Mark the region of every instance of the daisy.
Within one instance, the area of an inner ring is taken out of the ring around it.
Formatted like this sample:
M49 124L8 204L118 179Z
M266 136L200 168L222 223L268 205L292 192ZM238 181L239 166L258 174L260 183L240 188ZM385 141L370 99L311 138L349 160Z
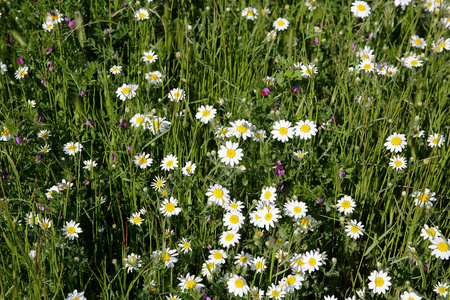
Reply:
M241 268L245 268L246 267L251 266L251 261L253 260L253 256L250 254L243 251L240 251L242 252L234 257L235 261L235 265L239 265Z
M275 81L275 77L267 76L264 79L263 77L263 82L266 84L274 85Z
M138 154L134 157L134 161L135 165L140 167L141 169L145 169L151 165L154 159L150 158L150 155L144 152L139 154Z
M215 133L215 137L223 139L228 138L233 135L229 129L229 128L221 126L222 127L219 127Z
M153 181L151 185L153 189L157 191L161 191L164 188L165 184L165 180L162 178L158 176L156 176L156 177Z
M146 119L146 115L137 113L133 116L130 121L132 127L136 128L141 127L144 129L146 129L147 124Z
M143 61L146 62L152 63L156 61L158 59L158 55L156 55L154 51L151 50L147 52L144 52L144 54L142 58Z
M315 136L317 132L317 127L315 123L307 119L305 121L301 120L296 123L298 125L294 127L296 136L299 136L301 140L302 139L307 140L312 138L312 136Z
M400 297L401 300L420 300L423 298L417 295L417 294L413 292L409 292L405 291Z
M67 190L71 188L74 184L70 182L68 182L64 179L62 179L61 183L58 184L58 188L63 190Z
M428 205L432 206L433 204L432 202L436 201L436 198L434 197L436 194L435 192L431 192L429 189L425 189L424 193L423 191L422 193L420 190L412 194L411 197L413 197L416 206L424 207L424 206Z
M185 95L185 93L182 89L178 88L175 88L170 91L168 95L170 101L174 102L178 102L184 99Z
M369 16L371 12L371 9L368 4L364 1L356 1L352 3L351 12L355 15L353 16L358 17L365 18Z
M209 201L217 205L223 206L226 203L230 200L229 193L227 189L222 186L218 184L217 184L210 186L208 190L205 195L208 197L208 201Z
M408 56L410 57L405 58L404 63L405 67L409 68L409 69L413 68L420 67L423 65L421 60L420 60L414 55L412 56Z
M79 227L79 223L76 223L76 222L72 220L67 222L66 223L62 230L63 230L64 234L69 240L73 240L75 238L79 238L78 233L82 233L82 229L80 228Z
M148 80L150 80L150 83L155 84L155 85L161 83L162 81L162 74L158 71L153 71L155 72L150 72L145 74L145 78Z
M91 158L90 160L85 160L84 162L85 166L82 168L89 170L90 170L95 167L97 166L97 164L95 160L94 162Z
M174 155L170 154L163 158L163 159L160 166L163 171L168 171L173 170L178 167L178 159Z
M396 75L399 69L394 66L389 65L385 67L384 66L383 70L378 70L378 74L381 75L389 77L392 77Z
M241 15L247 19L248 20L253 20L257 19L257 17L258 13L256 9L251 7L248 7L243 9Z
M356 220L352 220L351 219L350 224L346 225L345 233L346 231L347 233L347 235L352 238L354 239L358 239L359 237L363 235L363 233L364 225Z
M433 250L431 254L435 256L436 258L440 258L444 260L448 260L450 257L450 249L449 247L450 239L446 240L445 239L441 237L437 237L437 238L431 240L432 245L428 246L428 248Z
M305 202L300 201L289 201L284 205L285 213L286 215L290 217L294 217L294 219L300 219L306 216L306 214L308 211L307 207Z
M442 48L443 48L448 51L450 50L450 38L445 39L445 40L442 38L437 41L437 45Z
M187 273L187 275L178 277L178 281L179 279L180 281L179 285L183 293L186 289L191 290L197 288L199 289L204 287L204 285L200 283L203 279L195 276L196 275L190 275L190 273Z
M110 72L115 75L120 74L122 70L122 66L119 66L115 65L109 69Z
M271 227L275 227L275 223L277 222L280 217L279 213L279 209L275 207L270 207L266 206L261 209L259 209L257 213L261 218L258 223L258 227L263 228L264 226L267 231Z
M389 166L393 167L394 170L402 170L406 168L407 167L407 163L405 158L401 156L398 155L391 158L390 157L390 161Z
M141 213L139 212L135 212L137 213L133 213L131 217L129 219L130 223L134 225L140 226L144 220L144 219L141 218Z
M214 261L208 260L202 265L202 276L206 276L208 280L212 280L213 279L213 275L214 273L218 273L220 271L221 265L213 262Z
M15 73L15 78L20 80L20 79L25 77L25 75L29 73L28 72L29 67L23 66L25 67L20 67Z
M430 227L426 224L425 223L424 228L421 229L421 236L424 240L428 240L431 241L436 238L441 237L438 227Z
M41 138L45 140L49 138L51 135L49 130L46 129L44 130L39 131L38 136L38 138Z
M264 291L260 290L258 287L254 286L253 287L250 293L251 295L251 299L263 299L261 298L265 295Z
M438 45L440 44L438 43L432 42L432 45L431 46L434 52L439 53L443 52L444 49Z
M386 137L386 143L385 141L384 145L389 151L399 153L397 152L401 152L404 149L407 144L406 140L406 136L403 134L397 134L395 131L394 134L390 135L387 139Z
M253 133L253 140L257 142L264 140L267 136L266 135L266 131L262 129L259 129L259 130L255 128L255 131Z
M370 47L366 45L364 48L358 50L357 55L361 60L374 60L375 57L373 53L374 53L374 50L370 48Z
M317 68L314 64L309 64L305 65L302 65L301 68L301 76L304 77L313 77L315 73L316 74L318 73Z
M229 230L238 231L242 226L244 222L245 218L241 213L236 211L237 212L228 212L224 215L223 220L224 226L228 227Z
M164 262L165 268L173 268L175 263L179 260L178 259L176 256L178 256L178 254L175 249L166 248L165 252L163 256L163 260Z
M237 199L233 199L229 201L228 201L224 207L225 208L227 212L241 212L244 207L243 202L239 201L235 200Z
M181 252L185 253L185 254L191 251L192 251L191 245L191 241L183 237L178 245L181 248Z
M8 128L4 127L3 128L3 129L1 133L0 140L5 141L7 141L13 138L14 137L10 134L10 130Z
M305 0L305 4L309 11L312 11L316 9L317 5L317 4L316 0Z
M36 101L34 100L28 100L27 102L27 106L33 108L35 107L36 103Z
M145 9L138 9L140 10L136 11L135 16L138 21L142 20L149 19L149 14L147 10Z
M0 62L0 74L3 75L7 72L7 65L5 64L1 61Z
M218 153L220 159L221 157L221 161L227 165L232 165L230 166L238 165L242 159L243 155L241 147L240 149L238 143L234 143L230 141L226 141L225 146L221 145L219 150Z
M249 291L249 287L244 277L239 276L237 275L233 275L233 277L227 281L228 291L230 294L234 294L236 296L242 297L246 295Z
M283 290L285 289L287 293L293 293L297 290L300 290L302 286L302 281L306 280L304 278L304 277L299 274L295 274L297 275L291 275L287 276L283 281L282 279L283 285Z
M405 10L407 6L411 3L411 0L394 0L394 4L396 7L401 6L401 9L404 10Z
M81 152L83 147L80 143L76 142L69 142L65 144L63 149L64 153L68 154L69 155L73 155L73 156L77 153Z
M274 298L272 299L278 300L285 297L286 292L283 290L281 286L277 285L273 284L268 288L266 295L267 296L271 299Z
M49 32L51 32L52 28L53 30L54 23L52 21L48 21L48 20L43 24L42 25L42 29L43 27L44 31Z
M363 59L360 64L359 64L356 66L357 70L363 70L366 72L364 73L373 72L375 69L375 65L371 60L367 59Z
M196 113L195 117L203 123L206 124L215 117L217 110L212 107L214 106L207 105L206 106L202 106L198 108L198 112Z
M338 300L338 298L337 298L333 295L329 296L324 296L324 300Z
M355 207L356 207L356 203L354 201L351 196L345 195L339 200L337 204L338 210L340 212L344 212L345 216L346 215L353 212Z
M47 153L52 149L50 148L49 148L48 144L45 144L45 145L39 148L39 153Z
M47 22L53 22L53 24L61 23L63 20L63 15L57 10L51 10L50 13L47 14Z
M292 123L288 121L282 120L276 122L273 126L273 130L271 132L274 138L275 139L284 143L285 142L289 141L293 136L295 132L293 127L291 127Z
M268 267L265 265L265 261L264 257L255 257L257 258L253 258L251 262L251 269L257 273L261 273Z
M35 224L36 225L39 225L40 223L39 217L32 212L30 212L26 215L26 219L27 225L33 228Z
M293 152L294 157L298 159L303 159L305 155L309 153L310 152L302 151L304 150L300 150Z
M388 292L390 285L391 287L391 283L390 281L391 279L386 272L382 271L378 272L376 270L372 272L368 278L370 282L368 286L371 291L372 289L375 294L385 294L387 290Z
M190 161L188 161L185 166L185 167L182 168L182 172L185 176L189 176L193 174L194 174L196 168L196 164L194 164Z
M172 215L177 215L181 212L181 208L177 207L178 206L178 202L176 198L170 197L170 199L165 199L162 203L160 209L160 211L164 216L169 217L174 216Z
M449 285L447 283L439 282L435 285L435 287L433 291L437 293L436 294L442 297L446 297L448 294Z
M411 136L415 138L419 138L424 136L425 132L424 130L420 130L419 126L417 126L413 129L415 130L411 133Z
M412 47L413 47L421 49L425 49L425 48L427 45L426 41L422 38L416 35L413 35L411 38L410 42Z
M137 255L133 253L124 258L123 260L124 262L124 267L127 268L127 273L132 272L135 270L138 270L142 265L142 260L140 260L140 255Z
M230 246L234 246L239 242L241 235L235 231L233 230L229 230L231 231L224 231L221 236L219 241L220 245L227 248Z
M277 18L273 23L273 27L278 31L283 31L287 29L289 25L289 21L287 19L281 18Z
M210 254L207 258L217 264L224 264L227 257L227 254L222 250L210 250Z
M298 63L294 63L293 70L296 71L301 71L303 64L302 62L296 62Z
M85 296L84 297L84 292L79 292L75 289L72 293L69 293L67 298L65 299L68 300L87 300Z
M371 102L371 98L369 97L358 96L356 99L356 102L359 104L364 104L367 109L370 106Z
M268 16L271 12L269 8L266 7L261 10L261 15L264 16Z
M131 99L136 96L136 91L138 87L138 85L131 84L131 85L124 84L116 90L116 91L117 98L118 96L120 100L124 101L127 99Z
M151 130L152 134L157 135L155 134L161 133L161 134L168 130L170 128L170 124L171 124L168 120L167 122L165 117L162 118L158 117L154 117L151 125L147 125L147 127Z
M431 134L427 139L428 145L429 146L432 148L437 147L441 148L445 140L444 136L438 133L433 133L435 134Z
M235 121L230 123L231 126L229 130L230 130L231 134L237 138L241 137L245 140L253 135L251 131L252 126L253 125L245 120L240 120L242 119Z
M263 202L264 200L273 203L276 199L277 194L276 192L276 188L274 187L266 187L262 189L262 190L260 198Z
M319 269L320 266L323 265L323 259L320 253L315 251L310 251L308 252L307 252L303 255L302 260L304 264L302 266L302 270L305 272L311 273Z

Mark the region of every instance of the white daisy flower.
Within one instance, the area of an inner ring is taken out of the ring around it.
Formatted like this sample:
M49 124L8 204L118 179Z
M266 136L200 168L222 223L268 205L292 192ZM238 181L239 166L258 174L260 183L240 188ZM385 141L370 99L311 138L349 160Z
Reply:
M388 292L390 285L391 287L391 283L390 281L391 279L386 272L382 271L378 272L376 270L372 272L368 278L370 282L368 286L370 290L372 290L374 294L385 294L387 290Z
M181 212L181 208L176 206L178 206L178 200L172 197L169 198L171 199L165 199L162 203L160 207L160 211L164 216L169 217L174 216L172 215L177 215Z
M226 248L227 248L230 246L235 246L239 241L241 236L237 231L231 230L229 231L224 231L221 236L219 240L220 245Z
M210 186L207 192L206 193L207 198L208 196L208 201L209 201L217 205L223 206L225 204L230 200L229 193L227 189L222 186L218 184L217 184Z
M181 249L181 252L185 253L185 254L191 251L192 251L191 242L191 241L183 237L178 245Z
M134 84L128 85L129 84L124 84L116 90L116 94L118 98L119 97L120 100L124 101L127 99L131 99L136 96L136 91L138 87L139 86Z
M434 133L429 136L427 140L428 144L431 148L437 147L441 148L445 140L444 136L438 133Z
M425 205L433 206L433 204L432 202L436 201L436 198L434 197L436 194L435 192L431 192L428 188L423 192L419 190L410 196L414 198L414 202L416 206L424 207Z
M150 83L155 84L155 85L161 83L162 81L162 74L158 71L153 71L155 72L150 72L145 74L145 78L148 80L150 80Z
M277 18L273 23L273 27L278 31L282 31L286 30L289 26L289 21L287 19L281 18Z
M142 153L138 154L134 157L134 161L135 165L140 167L141 169L145 169L151 165L154 159L150 158L150 154L146 154L145 152Z
M233 275L233 277L228 280L227 283L228 291L230 294L234 294L234 296L244 297L248 293L250 289L245 278L237 275Z
M203 106L202 104L202 106L198 108L198 111L195 116L199 121L205 124L206 124L215 117L217 110L213 108L214 107L209 105Z
M208 257L208 259L217 264L224 264L227 257L227 255L225 251L220 249L218 250L210 250L210 254Z
M185 166L185 167L182 168L182 171L183 175L188 176L192 176L190 175L194 174L196 168L196 164L194 162L194 164L190 161L188 161Z
M168 171L173 170L178 167L178 159L174 155L170 154L163 158L163 159L160 166L163 171Z
M258 13L256 9L251 7L248 7L243 9L241 14L243 18L244 17L248 20L256 20L257 18Z
M80 224L75 222L76 221L70 220L72 221L67 221L65 225L62 230L63 230L64 233L63 234L70 240L72 240L79 237L78 234L81 233L82 233L82 229L80 228L79 227Z
M238 143L234 143L230 141L226 141L225 146L221 144L218 154L221 159L221 161L227 165L232 165L230 166L238 165L242 159L243 155L243 150L240 148Z
M298 125L294 127L296 136L299 136L301 140L302 139L307 140L312 138L312 136L315 136L317 132L317 127L315 123L307 119L305 121L301 120L296 123Z
M338 211L341 212L342 212L346 215L353 212L356 205L355 201L353 200L351 196L345 195L337 202Z
M425 49L425 48L427 45L426 41L422 38L416 35L413 35L411 38L410 42L412 47L413 47L421 49Z
M95 167L97 166L97 164L95 160L94 162L91 158L90 160L86 160L83 162L85 166L82 168L89 170L90 170Z
M63 149L64 153L68 154L69 155L74 155L77 153L81 152L83 147L80 143L76 142L69 142L65 144Z
M357 239L363 235L364 227L364 225L356 220L351 220L349 225L347 223L345 231L349 237L354 238L352 239Z
M28 71L29 67L23 66L25 67L20 67L15 73L15 78L19 80L25 77L26 74L28 74Z
M173 102L178 102L184 99L185 95L185 93L182 89L178 88L175 88L170 91L168 95L169 100Z
M114 74L112 75L117 75L121 73L122 69L122 66L119 66L115 65L109 69L110 73Z
M251 269L257 273L262 273L267 267L265 264L266 259L265 261L264 257L255 257L257 258L253 258L251 262Z
M141 216L141 213L139 212L135 212L137 213L133 213L131 217L129 218L129 222L134 225L140 226L144 220Z
M390 166L395 170L402 170L406 168L407 167L407 163L405 158L399 155L395 156L393 156L390 160L389 166Z
M426 224L425 223L424 228L421 229L421 236L424 240L428 240L430 241L441 236L439 232L439 227L435 226L436 227L430 227Z
M364 1L356 1L352 3L351 11L354 15L356 17L366 18L367 17L371 14L371 9L368 4Z
M149 12L145 9L138 9L140 10L136 11L135 16L138 21L145 20L145 19L149 19Z
M450 239L446 240L440 237L431 240L432 245L429 245L428 248L433 250L431 254L435 256L436 258L440 258L444 260L448 260L450 257L450 249L449 247Z
M156 61L158 59L158 55L156 55L154 51L151 50L147 52L144 52L144 54L142 58L143 61L146 62L152 63Z
M288 121L282 120L278 121L276 121L271 132L273 136L273 138L284 143L288 141L293 137L295 132L294 127L291 127L292 123Z
M295 219L300 219L306 216L306 214L308 210L306 203L299 201L291 200L293 201L288 201L284 206L285 214L290 217L292 217Z
M404 134L397 134L395 131L394 134L390 135L387 139L386 137L386 143L385 141L384 145L389 151L398 153L399 152L400 152L407 146L406 137Z

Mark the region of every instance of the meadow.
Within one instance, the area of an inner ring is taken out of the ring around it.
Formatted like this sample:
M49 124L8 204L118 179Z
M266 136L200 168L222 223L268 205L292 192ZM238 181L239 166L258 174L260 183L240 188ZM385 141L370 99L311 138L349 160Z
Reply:
M190 1L22 0L0 2L0 299L170 299L328 299L450 299L450 161L450 83L450 4L447 0L325 1L240 1L220 0Z

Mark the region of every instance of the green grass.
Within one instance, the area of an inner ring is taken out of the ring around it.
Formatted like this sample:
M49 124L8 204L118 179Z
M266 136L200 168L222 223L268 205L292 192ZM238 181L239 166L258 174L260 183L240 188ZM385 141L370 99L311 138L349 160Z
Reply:
M383 270L389 274L392 285L385 296L397 300L404 291L413 291L425 299L438 297L433 290L438 282L449 283L450 263L431 254L430 242L419 236L424 225L438 226L442 237L449 238L449 107L449 52L435 53L432 42L449 38L450 30L439 25L439 19L450 16L444 7L438 15L427 12L420 1L403 10L391 1L370 1L371 15L364 19L353 17L350 1L323 1L315 11L309 11L304 2L188 1L121 2L117 1L67 1L58 4L48 1L1 2L0 59L8 69L0 78L0 125L10 131L12 139L0 142L1 195L0 212L0 299L62 299L75 290L84 291L87 299L165 299L170 294L186 299L200 299L203 293L197 290L181 292L178 276L194 275L202 278L202 265L208 258L210 249L224 249L229 257L211 281L203 276L204 291L213 299L237 298L228 291L225 274L243 275L249 287L259 287L264 291L292 273L290 259L317 248L328 257L318 271L304 274L303 287L285 299L322 298L328 294L344 299L365 287L366 299L375 296L368 287L371 271ZM225 229L222 219L226 212L222 207L208 203L207 190L216 183L230 190L230 197L243 202L245 221L239 232L241 239L237 245L225 248L218 242ZM281 217L269 231L251 225L249 216L256 209L263 187L285 185L275 198ZM316 123L319 132L309 141L295 137L284 143L275 140L271 132L276 121L286 120L294 123L308 119ZM367 45L374 51L375 60L397 67L399 72L393 77L355 71L360 61L355 52ZM217 129L242 119L267 132L264 141L231 137L224 140L216 136ZM395 132L406 135L407 145L400 154L407 160L407 169L398 172L388 165L393 155L384 145L386 138ZM137 113L167 118L171 128L154 135L149 129L131 127L130 119ZM304 201L313 220L306 231L283 212L285 202L292 200ZM239 143L244 155L237 168L222 163L217 152L227 139ZM267 268L261 273L236 266L234 257L242 251L265 258ZM51 8L74 21L74 29L62 22L46 33L42 27ZM161 203L170 196L178 199L181 214L168 218L160 212ZM151 253L177 248L178 258L174 268L168 268ZM269 16L247 21L240 13L244 7L271 8ZM265 38L276 18L286 18L291 24L271 42ZM428 189L437 194L432 206L415 206L413 194ZM201 105L213 105L218 114L206 125L194 117ZM407 69L400 60L408 51L423 55L423 67ZM352 219L363 223L364 235L355 240L346 235L345 227ZM346 194L357 202L353 214L343 215L335 205ZM30 211L53 222L49 229L27 225L26 216ZM115 91L124 84L138 84L135 98L120 101ZM304 77L292 67L298 62L315 64L319 72L312 78ZM65 223L72 220L81 225L80 237L70 240L62 233ZM132 253L140 255L142 265L128 274L122 260ZM161 160L170 153L178 157L178 168L172 171L161 171ZM144 151L154 160L150 168L140 169L133 158ZM74 185L47 199L47 190L64 179ZM433 133L444 135L443 147L429 148L426 138ZM83 144L81 153L66 155L63 148L69 141ZM174 88L184 89L185 99L171 103L167 95ZM410 39L415 33L429 44L424 50L411 47ZM129 218L143 207L146 211L141 226L132 225ZM151 84L144 74L159 70L163 76L160 85ZM154 190L151 185L158 175L166 180L165 194ZM185 255L177 245L183 237L191 241L192 251ZM140 8L149 9L149 20L137 21L133 14ZM189 160L197 166L193 176L183 176L182 169ZM151 50L159 56L152 65L142 60L143 53ZM24 65L30 69L23 79L15 79L14 72ZM416 125L426 132L423 138L412 138ZM285 175L275 176L276 161L281 161ZM92 170L83 169L85 159L98 162ZM38 159L38 151L46 142L51 150ZM46 128L52 135L45 141L36 135ZM117 76L108 70L115 64L124 67ZM292 154L298 149L309 152L300 160ZM356 101L358 96L371 99L368 107ZM278 262L277 250L285 251L287 258ZM274 85L264 83L266 76L274 77ZM260 96L263 88L270 88L269 96ZM27 100L36 100L36 108L28 107ZM322 127L333 116L337 121ZM20 145L14 139L18 135L24 140ZM36 258L29 257L31 249L36 251ZM322 23L321 34L313 30ZM15 61L23 56L24 64ZM49 71L49 61L55 70ZM321 197L323 205L315 203Z

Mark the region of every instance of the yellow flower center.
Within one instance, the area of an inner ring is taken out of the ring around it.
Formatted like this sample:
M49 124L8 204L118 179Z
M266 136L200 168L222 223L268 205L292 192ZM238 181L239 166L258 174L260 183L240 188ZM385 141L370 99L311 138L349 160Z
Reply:
M146 14L144 13L140 13L139 16L141 19L145 18L146 16Z
M247 257L245 256L241 256L240 261L244 263L248 261Z
M443 242L442 242L437 245L437 249L443 252L447 252L448 250L449 249L447 244Z
M230 241L234 239L234 235L232 234L227 234L225 238L226 241Z
M351 232L356 233L360 230L355 226L352 226L351 228Z
M141 217L137 216L133 219L133 221L135 224L139 224L141 221L142 220Z
M186 288L188 289L192 289L198 284L193 280L191 280L186 283Z
M171 167L173 164L173 160L169 160L166 164L167 167Z
M399 167L402 166L402 161L398 160L397 160L394 162L395 166Z
M236 127L237 131L239 131L240 133L244 133L247 132L247 128L241 125L239 125L238 127L237 125L237 129Z
M214 197L218 198L222 198L224 194L222 190L218 189L215 189L213 193Z
M378 287L380 287L384 285L384 281L381 277L377 277L375 280L375 285Z
M190 247L190 243L189 242L185 242L183 245L183 246L185 249L189 249Z
M389 70L390 71L387 71L388 76L389 75L393 75L393 72Z
M156 122L155 120L153 124L155 129L157 130L162 123L161 121L157 120Z
M217 260L222 259L223 255L221 254L223 253L218 252L214 253L213 257Z
M305 124L301 126L300 130L305 133L308 133L310 130L310 126L306 124Z
M48 29L52 28L52 24L48 24L46 25L47 29Z
M244 281L241 279L239 279L235 281L235 286L238 288L242 288L244 285Z
M392 144L396 146L400 145L401 143L401 139L398 137L393 137L391 141Z
M234 150L232 149L228 149L226 153L227 157L231 158L235 157L236 154Z
M273 290L275 291L272 291L272 295L275 297L279 297L279 292L277 290Z
M204 110L202 113L203 116L206 117L210 115L210 111L208 110Z
M265 216L265 219L266 221L270 221L272 219L273 215L271 213L267 213Z
M411 65L415 65L414 66L418 64L419 63L415 60L412 60L411 63Z
M351 205L350 201L346 200L342 202L342 206L344 209L348 209Z
M138 124L142 124L144 122L144 118L142 117L138 117L136 120L136 121Z
M302 226L307 226L308 224L308 219L309 218L306 217L302 218L301 223Z
M438 144L439 140L438 138L434 138L432 141L432 143L437 144Z
M284 21L280 20L281 21L278 21L277 25L281 27L282 26L285 24Z
M192 166L189 166L185 169L190 172L192 171Z
M295 207L294 207L293 211L298 214L299 213L302 211L301 207L297 206Z
M224 135L226 135L228 131L228 130L224 128L224 129L221 130L221 134Z
M317 259L311 258L308 263L311 267L312 266L316 265L317 261L315 260Z
M364 67L365 70L370 70L371 69L371 65L369 64L365 64Z
M238 207L239 206L235 203L234 203L229 206L233 209L237 209Z
M113 71L118 71L118 69L119 68L115 67L114 66Z
M171 255L170 254L166 252L164 255L164 261L169 261L171 259Z
M57 19L57 15L51 15L51 17L50 17L52 21L56 21Z
M68 233L70 234L74 234L75 232L75 228L73 227L69 227L67 230Z
M362 57L363 59L367 59L370 57L366 54L363 54Z
M19 72L19 76L24 76L25 72L26 71L22 70Z
M255 266L257 269L261 269L263 266L262 262L257 262L255 265Z
M49 227L49 224L47 223L43 223L42 226L45 230L46 229Z
M236 224L240 221L239 220L238 216L234 215L232 215L229 220L232 224Z
M6 129L6 128L2 131L2 135L5 136L9 135L10 133L9 129Z
M446 293L446 288L442 286L441 285L438 289L439 293L443 294Z
M152 55L148 55L147 58L148 60L152 60L153 58L153 56Z
M286 127L282 127L279 129L279 133L282 135L286 135L288 131Z
M70 152L71 151L75 151L76 150L76 146L72 145L70 146L69 147Z
M271 192L266 192L264 195L264 197L265 199L269 199L271 196Z
M182 95L178 92L176 92L172 95L176 98L178 98Z
M433 236L434 237L436 233L434 229L433 228L429 228L427 231L427 233L429 236Z
M147 161L148 160L144 157L142 157L138 159L138 162L141 164L145 164Z
M160 180L156 182L156 185L158 188L162 186L163 184L164 183Z
M296 281L295 277L290 277L286 280L286 284L291 285L293 285Z
M366 10L365 6L361 4L360 3L357 7L358 10L362 12Z
M175 207L174 204L170 203L168 203L165 205L165 209L167 212L171 212L174 211Z
M252 11L248 11L247 14L247 16L251 16L249 17L253 16L253 12Z
M422 43L420 39L416 39L414 42L416 43L414 44L421 45Z
M427 202L429 199L429 195L425 194L423 194L419 196L419 199L423 202Z
M124 93L125 95L130 93L130 88L126 87L122 90L123 95Z

